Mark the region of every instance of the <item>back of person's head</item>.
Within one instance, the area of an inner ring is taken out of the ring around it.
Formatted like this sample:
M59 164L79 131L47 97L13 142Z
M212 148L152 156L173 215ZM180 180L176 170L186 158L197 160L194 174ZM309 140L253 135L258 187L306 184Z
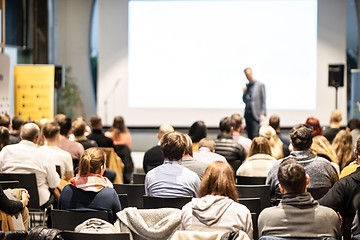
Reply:
M283 158L284 157L283 150L283 144L277 134L273 127L269 126L262 126L259 131L260 138L261 137L262 137L266 138L269 142L271 150L272 156L277 159Z
M312 144L310 148L310 149L314 154L319 155L323 155L324 158L329 157L331 162L338 164L338 158L331 145L327 138L321 135L320 135L313 137L313 139Z
M233 128L234 130L238 130L242 125L242 122L243 120L240 114L236 113L235 113L231 115L232 122L233 124Z
M118 130L120 132L126 132L127 130L124 119L122 116L116 116L113 121L112 128L114 130Z
M297 124L291 129L290 133L290 137L293 147L297 149L298 150L305 150L309 149L312 143L313 134L312 133L312 128L310 125L304 124Z
M199 149L203 147L204 147L208 148L212 153L215 149L215 145L216 145L214 140L209 138L204 138L200 140L199 145Z
M340 111L336 109L337 110L332 111L330 119L330 122L339 123L340 123L342 119L342 115Z
M54 140L60 132L60 128L58 124L54 122L49 122L44 125L42 129L42 133L47 140Z
M72 133L73 133L75 137L83 136L85 133L86 127L86 123L82 119L79 119L75 120L72 124Z
M157 133L159 139L161 139L162 136L167 133L175 131L174 130L174 128L169 124L162 124L159 128L158 133L158 135Z
M226 162L215 161L208 166L205 171L200 185L199 192L199 198L208 195L215 195L224 196L228 197L236 202L238 195L235 185L234 174L232 167Z
M320 122L317 118L311 117L309 117L308 119L307 117L306 124L310 125L313 129L313 137L320 135L324 134L323 133L322 126L321 128Z
M300 194L305 192L306 186L306 174L304 168L301 164L297 163L296 159L293 157L289 157L281 162L279 166L278 173L278 178L279 182L284 189L285 189L287 193L294 194Z
M10 134L8 128L4 127L5 126L0 126L0 152L1 150L1 149L7 145L11 144L10 143Z
M352 118L354 119L350 119L348 122L347 126L349 129L351 131L355 129L360 129L360 120L358 119Z
M12 129L15 130L20 130L20 128L24 123L23 119L17 116L15 116L12 120Z
M221 120L219 124L219 127L221 132L230 133L234 124L233 125L231 117L225 117L222 119Z
M341 170L348 164L352 161L352 153L353 149L352 137L351 133L345 130L340 130L335 137L332 143L332 147L334 150L337 156L339 161L338 163L340 167L340 171Z
M186 146L184 155L188 155L193 156L193 152L192 141L189 135L188 134L184 134L186 139Z
M174 131L175 132L170 132L163 135L163 136L160 140L160 144L163 154L164 158L169 160L172 161L176 161L181 159L182 158L185 151L186 146L187 142L186 138L184 134L180 132Z
M279 128L280 130L280 117L277 115L272 115L271 117L270 115L269 122L269 126L271 126L276 132Z
M266 138L262 137L255 137L252 141L252 142L249 149L248 157L250 157L256 154L266 154L271 156L272 154L270 144L268 140Z
M34 142L36 140L40 133L40 128L34 123L27 123L21 128L20 137L23 140L33 141Z
M195 121L191 126L188 131L188 135L191 137L192 141L192 142L196 143L200 141L201 139L206 137L207 135L207 128L204 122L202 121Z
M102 129L102 121L100 117L101 116L95 115L93 115L90 119L90 124L93 129Z
M101 168L105 169L106 159L106 155L102 149L95 147L91 147L93 148L88 148L83 154L80 159L79 164L79 175L95 174L99 174L101 169Z
M3 127L9 128L11 119L9 115L7 114L0 114L0 126L5 126Z
M66 136L68 135L70 130L71 130L72 125L71 120L71 118L66 116L67 115L61 114L57 114L59 115L56 115L54 120L60 127L60 134L64 136Z

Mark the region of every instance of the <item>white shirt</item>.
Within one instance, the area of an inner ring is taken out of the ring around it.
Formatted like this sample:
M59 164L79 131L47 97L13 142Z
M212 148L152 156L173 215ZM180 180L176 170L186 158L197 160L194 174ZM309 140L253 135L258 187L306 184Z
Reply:
M73 163L71 155L67 152L63 150L56 146L43 146L39 148L41 152L48 156L54 161L55 165L59 165L60 167L61 176L64 176L65 172L73 171Z
M39 196L39 202L40 206L44 204L49 200L50 194L49 188L55 188L59 185L60 181L58 174L57 174L55 165L50 158L42 153L32 141L22 140L20 143L12 145L8 145L3 148L0 153L0 172L5 173L35 173L37 181Z

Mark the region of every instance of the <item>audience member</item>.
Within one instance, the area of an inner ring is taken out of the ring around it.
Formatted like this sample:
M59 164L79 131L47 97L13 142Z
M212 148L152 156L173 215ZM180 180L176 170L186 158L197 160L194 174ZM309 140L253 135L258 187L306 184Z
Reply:
M340 220L336 212L329 208L320 205L306 190L311 180L305 172L304 167L297 162L296 158L290 157L280 163L277 175L280 189L283 196L278 206L267 208L260 213L258 222L259 236L267 236L287 238L309 238L314 239L330 237L337 239L341 238Z
M40 129L40 136L37 144L38 146L39 147L45 145L45 141L42 131L43 131L43 127L46 126L44 125L51 122L47 119L46 118L42 118L40 121L36 122L35 122L38 126Z
M270 126L275 130L277 135L279 138L283 143L283 144L287 146L287 148L289 147L290 143L290 142L289 138L285 137L281 134L280 133L280 117L277 115L271 115L269 119L269 126Z
M111 138L113 141L114 145L123 145L121 144L127 145L130 149L131 147L131 136L129 131L125 124L124 118L120 116L118 116L114 118L113 124L110 129L109 131L105 132L105 136Z
M242 147L243 145L245 155L247 155L248 154L251 143L251 140L248 138L241 136L241 133L244 128L242 121L243 121L241 115L237 113L235 113L231 115L231 117L233 125L233 139L238 142Z
M60 173L61 177L65 177L65 179L70 179L74 176L72 159L70 153L67 152L59 148L58 146L60 138L60 128L58 124L51 122L44 125L42 132L47 144L39 148L43 153L51 158L56 165L60 166Z
M269 141L272 154L273 157L277 159L280 159L285 157L289 155L290 153L288 149L288 146L284 145L276 133L274 129L270 126L262 126L259 131L259 135L262 137L266 138Z
M335 182L338 177L336 171L328 160L317 156L310 151L311 146L313 137L312 136L312 129L310 125L304 124L298 124L292 128L290 132L290 138L294 151L289 155L296 159L298 163L302 165L305 169L306 173L310 176L311 181L309 187L313 188L326 187L330 188ZM274 164L272 168L269 172L266 180L266 184L270 185L271 196L276 198L280 198L281 194L278 184L277 172L280 164L284 159L280 159Z
M206 169L209 164L203 162L197 161L197 160L193 158L193 148L192 141L189 135L185 134L186 140L186 146L184 156L183 156L181 161L181 165L196 173L199 176L200 180L201 180Z
M71 130L75 138L75 141L81 143L85 150L92 147L98 147L96 141L89 139L85 136L86 124L82 119L76 119L72 124L72 130Z
M253 229L250 211L242 204L237 203L238 194L235 186L234 175L232 168L227 162L212 162L207 168L200 186L199 193L199 198L194 198L182 208L181 227L182 230L197 231L205 231L203 232L216 231L226 232L243 230L252 240L253 234Z
M109 219L113 224L117 218L116 213L120 211L121 207L118 196L111 182L107 178L102 176L106 167L106 154L99 148L90 148L85 151L80 160L79 165L79 173L76 177L71 179L71 184L65 186L61 193L58 205L59 209L70 210L106 210L108 213Z
M4 127L5 126L0 126L0 151L6 146L10 144L10 134L8 128Z
M164 157L161 148L160 144L160 140L164 134L175 131L174 130L174 129L171 125L167 124L162 124L159 129L158 134L157 132L157 137L159 140L158 144L145 152L143 160L143 168L145 172L146 173L152 169L163 164L164 160Z
M105 136L102 130L103 128L102 122L101 118L97 115L93 115L90 119L90 125L92 128L92 133L87 136L88 139L93 140L97 143L98 147L113 148L114 148L114 145L112 139Z
M208 138L204 138L200 140L199 145L199 149L198 151L193 153L193 157L198 161L209 164L215 161L226 161L226 158L219 154L215 153L215 141L212 139Z
M21 127L22 127L24 123L23 119L17 116L15 116L12 120L12 130L10 134L14 137L13 140L17 139L16 140L16 142L12 142L9 144L14 144L19 142L21 141L20 136Z
M343 169L340 174L340 179L346 176L351 174L351 173L355 172L359 165L357 160L355 160L352 162Z
M197 121L193 123L189 129L188 134L190 137L192 141L193 145L193 152L194 152L198 151L199 147L199 143L201 139L205 138L207 135L207 128L204 122L202 121Z
M198 191L200 184L200 180L197 174L181 165L181 159L185 153L186 143L186 137L181 132L168 132L161 138L160 143L164 158L163 164L151 170L146 174L145 183L145 191L147 196L151 196L168 198L185 197L193 197L198 195Z
M353 159L352 153L353 153L352 137L351 133L345 130L340 130L339 132L334 139L332 144L332 148L333 148L337 156L338 160L338 164L340 168L340 171L352 161Z
M340 111L339 110L335 110L331 113L330 122L330 127L326 130L325 130L323 135L328 139L331 144L333 140L337 134L340 130L340 123L342 119L342 115Z
M346 129L348 132L349 130L352 136L353 146L353 148L355 148L356 142L358 138L360 135L360 120L358 119L350 119L348 122Z
M315 137L319 135L323 135L323 131L321 126L320 125L320 121L316 118L312 117L308 117L310 118L307 118L306 123L307 124L311 126L312 126L313 130L313 137Z
M277 160L273 157L272 157L270 145L269 141L265 138L261 137L255 137L252 141L247 159L243 163L237 170L236 175L243 176L266 177L269 171Z
M12 129L11 119L9 115L7 114L0 114L0 126L6 127L9 131L10 133ZM10 144L14 144L19 142L17 137L15 137L11 135L10 136Z
M228 163L232 166L235 172L244 160L245 159L245 155L244 148L237 142L232 138L233 132L233 126L234 124L232 122L231 117L226 117L221 120L219 125L221 133L220 133L215 141L216 145L215 148L215 152L225 157Z
M35 173L38 187L39 197L39 202L40 206L46 205L49 200L51 201L51 193L49 189L54 189L59 185L60 181L59 177L56 171L55 164L50 160L49 156L45 155L38 149L36 144L40 135L40 129L35 123L27 123L22 127L20 135L21 139L20 143L6 146L0 151L0 172L5 173Z

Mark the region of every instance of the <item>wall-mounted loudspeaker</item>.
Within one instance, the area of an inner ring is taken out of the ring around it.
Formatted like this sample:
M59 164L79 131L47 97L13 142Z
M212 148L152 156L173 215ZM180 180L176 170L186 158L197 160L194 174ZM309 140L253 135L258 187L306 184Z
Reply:
M344 85L344 64L329 64L329 73L328 86L331 87L343 87Z

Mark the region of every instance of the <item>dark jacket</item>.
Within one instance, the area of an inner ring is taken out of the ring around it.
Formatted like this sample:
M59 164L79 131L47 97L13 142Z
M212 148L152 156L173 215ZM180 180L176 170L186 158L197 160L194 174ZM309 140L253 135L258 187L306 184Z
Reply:
M215 147L215 153L219 154L225 157L228 162L233 168L234 172L236 172L238 168L244 160L246 156L245 157L245 152L243 147L236 141L233 139L231 135L219 134L217 139L215 139L216 146Z
M163 164L164 160L163 154L160 146L158 144L147 151L145 152L143 160L143 168L145 172L146 173L153 168Z
M103 134L102 130L100 130L94 129L91 134L88 135L87 138L92 140L96 141L97 145L100 147L114 147L113 141L112 139L107 137Z

